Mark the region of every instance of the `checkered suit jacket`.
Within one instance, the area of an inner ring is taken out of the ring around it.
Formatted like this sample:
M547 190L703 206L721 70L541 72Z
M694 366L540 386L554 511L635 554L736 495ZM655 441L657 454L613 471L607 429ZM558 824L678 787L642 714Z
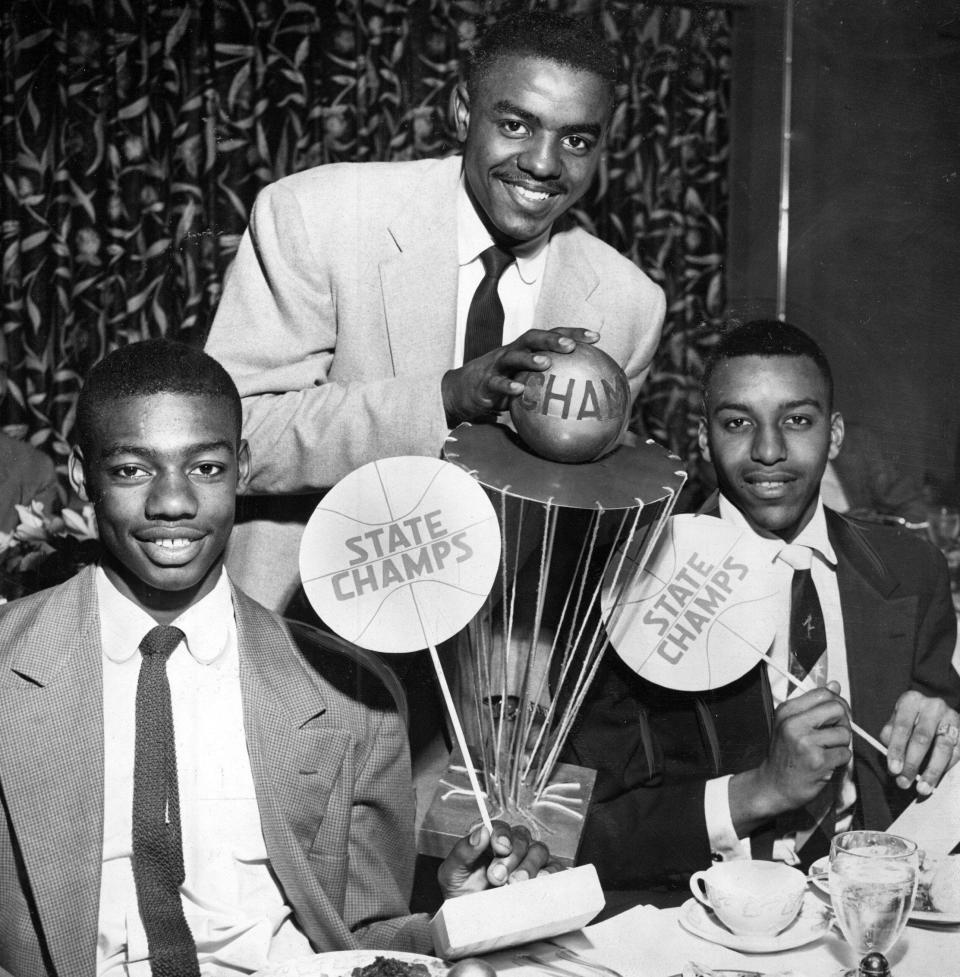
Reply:
M282 621L234 588L246 737L266 846L277 878L305 933L317 951L370 947L429 951L428 917L407 914L413 859L413 801L405 734L391 701L369 685L359 686L352 662L310 661L298 650ZM94 975L102 848L103 800L103 716L100 630L92 567L62 585L0 607L0 969L16 977Z

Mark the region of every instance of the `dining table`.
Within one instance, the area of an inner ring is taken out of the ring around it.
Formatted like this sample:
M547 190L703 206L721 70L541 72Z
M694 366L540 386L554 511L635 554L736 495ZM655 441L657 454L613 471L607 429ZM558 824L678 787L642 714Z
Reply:
M856 955L834 926L829 924L820 937L804 945L771 953L742 953L693 934L681 925L682 907L662 909L640 904L599 923L553 939L497 952L484 958L504 977L590 977L670 977L681 974L684 964L693 961L717 971L731 970L766 975L789 974L793 977L838 977L857 964ZM921 925L910 921L887 957L893 977L960 977L960 925Z

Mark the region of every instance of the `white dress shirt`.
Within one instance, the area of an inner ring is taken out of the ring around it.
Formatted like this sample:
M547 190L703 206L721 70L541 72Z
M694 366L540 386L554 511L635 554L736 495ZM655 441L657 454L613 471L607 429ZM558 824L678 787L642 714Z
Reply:
M244 973L312 952L308 941L294 922L269 866L245 742L240 684L237 633L228 578L223 571L214 590L173 622L186 636L167 661L167 670L171 691L179 784L185 877L181 892L185 916L197 945L201 975L215 977ZM132 869L132 810L136 690L141 659L138 644L156 622L115 588L101 568L96 573L103 653L104 735L104 836L98 936L97 975L150 977L147 942L139 915Z
M766 666L774 703L779 704L791 695L813 688L828 681L839 682L841 696L851 703L842 611L836 572L837 560L828 536L822 501L818 500L816 510L808 523L791 545L809 547L812 555L811 572L823 613L827 641L826 674L811 672L804 681L802 689L795 691L781 672L772 666ZM769 654L782 670L789 671L789 638L792 568L779 554L785 545L781 539L756 533L736 507L721 494L719 500L720 518L769 541L769 571L777 581L777 589L783 598L777 609L778 620L774 639ZM707 829L711 847L715 855L725 860L751 857L750 838L737 838L731 817L728 796L730 775L707 781L704 800ZM838 832L849 826L856 795L851 761L841 788L836 811ZM803 839L791 835L774 841L773 857L791 864L798 862L796 851Z
M498 294L504 309L503 346L515 339L532 327L549 251L549 229L535 239L514 250L515 261L505 269L498 283ZM458 262L458 282L454 366L460 366L463 362L467 317L474 294L485 273L479 255L495 242L476 213L461 176L456 203Z

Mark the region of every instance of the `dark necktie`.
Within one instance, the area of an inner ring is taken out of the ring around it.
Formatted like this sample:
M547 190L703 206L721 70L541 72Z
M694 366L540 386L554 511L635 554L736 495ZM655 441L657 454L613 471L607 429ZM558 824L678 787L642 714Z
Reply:
M514 260L512 255L494 245L482 252L480 257L485 273L475 292L468 312L465 337L464 362L468 362L501 345L504 320L504 311L498 293L498 282L503 272Z
M826 650L825 624L822 609L810 569L794 569L791 590L790 647L790 671L796 678L803 680L814 667Z
M826 653L825 621L810 567L812 560L812 551L807 547L792 545L781 551L780 557L794 568L791 586L791 607L789 641L789 663L791 675L802 682ZM797 853L804 868L829 851L829 845L835 829L837 800L845 772L843 768L838 768L818 796L802 808L777 818L779 833L796 832ZM815 676L820 684L826 684L826 668L821 668Z
M137 689L132 834L133 870L140 916L147 938L153 977L200 977L195 943L184 916L179 889L184 877L176 758L170 689L166 669L167 659L185 635L178 628L158 626L150 630L140 644L142 656Z
M791 607L789 637L789 665L791 674L801 682L814 668L826 650L825 623L821 606L811 571L813 551L810 547L800 544L788 544L780 549L777 557L793 569L791 588ZM825 667L815 677L819 685L826 684Z

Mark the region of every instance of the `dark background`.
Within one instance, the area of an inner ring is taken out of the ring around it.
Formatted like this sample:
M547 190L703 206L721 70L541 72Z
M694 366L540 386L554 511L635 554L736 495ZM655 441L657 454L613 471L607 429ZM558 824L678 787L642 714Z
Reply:
M921 475L928 473L955 499L960 425L960 337L957 329L960 306L960 4L943 0L796 0L794 26L790 222L786 313L790 320L814 333L824 346L836 373L839 405L847 415L879 429L888 455ZM733 13L728 312L772 314L776 311L776 260L785 3L756 3Z

